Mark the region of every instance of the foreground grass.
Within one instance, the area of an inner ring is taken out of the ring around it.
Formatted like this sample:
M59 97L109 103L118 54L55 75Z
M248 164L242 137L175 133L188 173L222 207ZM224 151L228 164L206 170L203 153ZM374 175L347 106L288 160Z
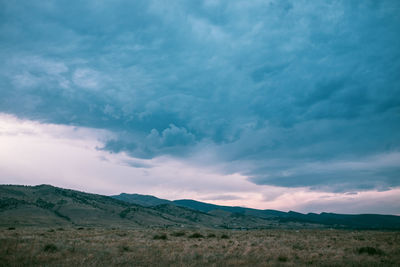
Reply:
M0 266L161 266L299 266L303 265L332 266L400 266L400 232L321 230L262 230L238 231L195 229L191 230L151 229L140 230L83 228L57 229L34 229L30 228L20 229L0 229Z

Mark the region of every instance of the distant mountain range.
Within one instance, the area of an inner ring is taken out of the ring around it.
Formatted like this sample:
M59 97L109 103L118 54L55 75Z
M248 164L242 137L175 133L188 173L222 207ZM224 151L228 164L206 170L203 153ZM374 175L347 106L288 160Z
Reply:
M313 213L304 214L292 211L286 212L268 209L264 210L240 207L224 206L211 204L188 199L176 200L172 201L158 198L153 196L136 194L131 194L121 193L123 194L111 196L116 199L149 207L156 206L162 204L168 204L186 208L211 214L220 211L224 211L230 214L237 214L245 216L250 216L273 220L277 220L281 223L290 222L316 224L322 225L326 227L364 229L400 229L400 216L390 215L364 214L352 215L329 213L324 212L319 214Z
M100 227L128 227L133 228L156 227L198 227L232 229L259 229L282 228L289 229L312 228L339 228L362 229L400 229L400 216L367 214L363 215L345 215L329 213L314 214L316 213L303 214L295 212L284 212L273 210L261 210L239 207L222 206L190 200L180 200L170 201L152 196L135 194L122 194L115 196L106 196L55 187L48 185L29 186L13 185L0 185L0 227L25 227L29 226L42 227L67 227L71 226Z
M231 229L246 229L316 227L322 227L316 224L282 223L277 220L267 220L262 218L237 214L208 213L166 203L157 205L153 202L146 205L144 200L154 200L155 198L143 197L142 205L119 200L112 197L87 193L45 185L33 186L9 185L0 185L0 226L7 227L25 227L29 226L42 227L65 227L74 226L97 227L128 227L133 228L156 227L218 228Z

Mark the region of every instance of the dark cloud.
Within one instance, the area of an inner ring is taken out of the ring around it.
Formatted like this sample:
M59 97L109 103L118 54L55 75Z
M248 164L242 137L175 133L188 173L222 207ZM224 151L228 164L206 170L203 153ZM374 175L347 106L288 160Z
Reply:
M315 170L299 171L303 165L366 161L376 156L395 155L400 149L400 36L398 32L400 25L400 4L396 1L187 1L88 1L79 4L68 1L1 2L0 51L0 111L40 121L112 130L116 137L105 143L104 149L114 152L124 151L137 157L148 158L163 155L187 158L209 147L215 154L215 163L223 163L226 172L247 174L254 183L293 186L325 187L326 190L357 190L398 186L398 161L371 169L364 167L325 171ZM299 172L288 175L294 169Z

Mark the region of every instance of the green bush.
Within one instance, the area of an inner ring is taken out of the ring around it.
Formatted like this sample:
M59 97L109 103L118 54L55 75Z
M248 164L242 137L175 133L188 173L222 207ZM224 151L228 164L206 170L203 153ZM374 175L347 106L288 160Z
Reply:
M43 249L43 251L53 253L58 251L58 249L56 245L49 243L51 244L46 244Z
M188 237L191 238L204 238L204 236L202 234L198 233L193 233L193 234Z
M288 260L287 256L283 255L279 255L281 256L278 256L278 261L283 262L289 261Z
M153 239L156 240L166 240L167 239L167 235L165 233L161 233L163 234L155 235L154 234Z
M382 250L381 249L367 246L368 247L362 247L358 249L358 253L361 254L365 253L369 255L380 255L384 254Z
M185 232L181 231L177 232L175 232L171 234L171 236L180 237L181 236L185 236Z
M130 247L126 245L120 245L119 248L120 252L129 252L130 251Z

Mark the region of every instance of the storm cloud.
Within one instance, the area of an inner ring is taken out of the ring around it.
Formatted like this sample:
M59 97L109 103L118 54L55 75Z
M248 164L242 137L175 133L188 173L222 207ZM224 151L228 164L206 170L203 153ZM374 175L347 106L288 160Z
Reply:
M368 190L387 190L400 185L400 1L266 1L96 1L79 2L61 1L0 1L0 112L46 123L69 125L106 130L114 134L99 149L115 153L124 152L132 157L146 159L167 156L192 164L218 169L220 173L245 175L253 184L292 187L303 187L330 192L348 192Z

